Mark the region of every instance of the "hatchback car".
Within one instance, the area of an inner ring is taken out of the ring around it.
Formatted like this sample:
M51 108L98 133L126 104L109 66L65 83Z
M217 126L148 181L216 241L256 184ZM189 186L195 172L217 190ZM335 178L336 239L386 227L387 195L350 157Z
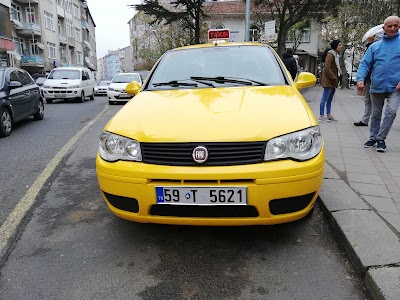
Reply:
M108 85L109 87L110 81L100 81L94 89L94 92L95 96L102 95L107 95Z
M156 64L142 88L136 81L128 85L126 92L137 95L123 107L108 123L101 134L96 162L97 177L102 194L110 210L118 217L136 222L197 225L248 225L284 223L300 219L311 212L322 184L324 169L323 141L318 123L313 113L298 89L314 86L317 77L310 73L300 73L294 83L279 57L270 46L257 43L226 43L221 42L180 48L166 52Z
M15 123L31 116L33 116L35 120L42 120L44 115L44 107L42 98L40 95L39 87L28 73L22 69L7 67L0 67L0 137L9 136Z
M131 99L133 95L128 95L126 92L126 88L127 84L133 81L137 81L141 86L142 82L141 77L139 73L117 73L113 78L110 83L108 87L107 94L110 106L111 105L118 102L122 102L124 103Z

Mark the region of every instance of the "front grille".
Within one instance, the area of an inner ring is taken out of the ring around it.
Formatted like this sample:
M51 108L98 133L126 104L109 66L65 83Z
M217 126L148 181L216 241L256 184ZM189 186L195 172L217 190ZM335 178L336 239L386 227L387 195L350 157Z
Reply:
M143 163L162 165L185 166L217 166L238 165L259 163L263 162L265 142L229 142L225 143L141 143ZM199 164L194 161L192 156L193 150L198 146L202 146L207 148L208 152L208 159L203 163Z
M150 211L151 215L161 216L182 217L192 217L215 218L223 218L254 217L258 217L258 211L254 206L234 205L207 206L185 205L171 205L163 204L161 205L152 205Z

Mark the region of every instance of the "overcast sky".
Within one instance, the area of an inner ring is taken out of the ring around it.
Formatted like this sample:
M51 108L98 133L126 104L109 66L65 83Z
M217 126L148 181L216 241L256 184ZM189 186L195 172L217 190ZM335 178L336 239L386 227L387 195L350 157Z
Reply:
M108 53L108 50L115 50L129 46L129 28L128 21L133 17L135 10L126 6L130 4L138 4L142 2L139 0L87 0L87 3L96 26L97 59L104 56Z

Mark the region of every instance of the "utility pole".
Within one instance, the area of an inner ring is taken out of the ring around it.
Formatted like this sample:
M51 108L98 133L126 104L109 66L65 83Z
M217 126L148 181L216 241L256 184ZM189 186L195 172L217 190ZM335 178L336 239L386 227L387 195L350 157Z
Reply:
M249 37L250 23L250 0L246 0L246 4L245 19L245 30L244 41L247 42L249 41ZM400 0L398 0L399 1L400 3Z

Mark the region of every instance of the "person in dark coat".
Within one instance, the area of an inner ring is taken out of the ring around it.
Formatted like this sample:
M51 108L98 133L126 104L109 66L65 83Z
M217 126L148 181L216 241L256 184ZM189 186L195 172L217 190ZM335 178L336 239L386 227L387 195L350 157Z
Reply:
M297 73L297 64L296 60L293 56L293 50L291 49L287 49L287 51L282 55L283 61L287 69L291 75L292 79L295 80Z

